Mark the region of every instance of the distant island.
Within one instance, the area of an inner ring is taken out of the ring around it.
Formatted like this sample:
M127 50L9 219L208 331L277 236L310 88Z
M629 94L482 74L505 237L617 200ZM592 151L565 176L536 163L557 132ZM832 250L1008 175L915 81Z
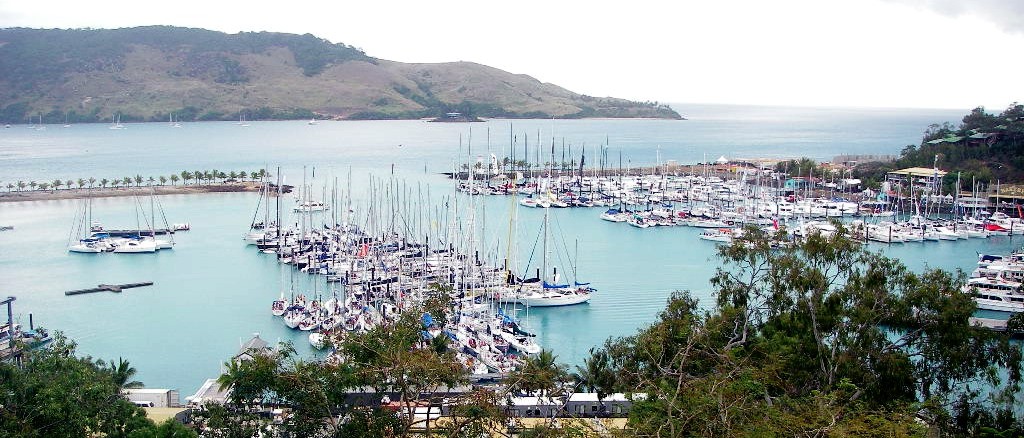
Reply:
M165 26L150 26L120 29L0 29L0 89L6 90L0 98L0 123L62 123L164 121L319 119L446 119L446 114L457 113L469 120L480 118L644 118L683 119L666 104L581 95L526 75L515 74L471 62L412 64L374 58L354 47L313 36L265 32L222 33L208 30Z

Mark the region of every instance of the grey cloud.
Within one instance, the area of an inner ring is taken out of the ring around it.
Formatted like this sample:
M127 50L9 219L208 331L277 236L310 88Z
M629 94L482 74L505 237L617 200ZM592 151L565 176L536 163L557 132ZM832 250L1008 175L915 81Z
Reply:
M1024 1L1018 0L886 0L891 2L914 6L925 9L931 10L937 13L953 17L964 15L974 16L991 22L1006 31L1016 33L1024 33Z

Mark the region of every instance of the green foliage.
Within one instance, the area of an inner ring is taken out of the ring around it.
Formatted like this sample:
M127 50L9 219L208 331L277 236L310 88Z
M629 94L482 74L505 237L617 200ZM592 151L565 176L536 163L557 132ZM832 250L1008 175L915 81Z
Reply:
M835 236L814 235L785 250L773 249L769 235L754 228L718 254L722 264L712 281L718 297L712 311L701 311L695 300L686 292L674 293L657 321L634 336L609 340L588 359L588 369L612 368L614 390L645 395L635 398L629 424L640 435L680 436L777 435L787 436L809 434L848 435L870 434L875 430L898 436L922 436L925 430L915 419L922 402L930 407L930 426L948 430L974 430L997 422L979 415L996 407L1010 413L1021 381L1021 350L1004 335L968 325L975 308L973 300L959 289L962 279L937 269L914 274L896 260L869 251L845 235L842 226ZM964 427L949 419L955 405L974 416ZM986 399L970 388L981 382L994 389ZM1021 425L1011 416L1000 430Z
M192 432L179 426L162 425L158 428L146 418L143 410L135 406L119 394L135 370L123 359L116 365L107 366L103 362L75 356L75 344L58 333L52 343L43 349L27 351L20 363L0 362L0 436L23 437L81 437L85 436L132 437L167 436L181 437L196 436ZM162 434L161 430L174 431L173 435Z

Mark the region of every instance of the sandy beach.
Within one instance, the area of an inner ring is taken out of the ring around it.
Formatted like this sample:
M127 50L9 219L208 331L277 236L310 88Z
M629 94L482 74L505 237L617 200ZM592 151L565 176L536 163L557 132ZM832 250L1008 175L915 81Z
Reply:
M161 185L134 187L103 188L99 187L50 190L29 190L5 192L0 192L0 203L7 202L18 202L69 199L75 199L87 197L117 197L139 195L147 195L152 193L159 195L233 192L256 192L260 190L261 184L257 182L234 182L228 183L193 185ZM282 191L286 193L290 192L292 187L285 185ZM272 188L271 193L277 193Z

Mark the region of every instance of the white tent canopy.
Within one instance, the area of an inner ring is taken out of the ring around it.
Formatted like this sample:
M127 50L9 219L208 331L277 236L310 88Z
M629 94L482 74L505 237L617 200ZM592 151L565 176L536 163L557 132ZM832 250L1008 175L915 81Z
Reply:
M715 162L718 164L725 164L729 162L730 161L723 156L720 156Z

